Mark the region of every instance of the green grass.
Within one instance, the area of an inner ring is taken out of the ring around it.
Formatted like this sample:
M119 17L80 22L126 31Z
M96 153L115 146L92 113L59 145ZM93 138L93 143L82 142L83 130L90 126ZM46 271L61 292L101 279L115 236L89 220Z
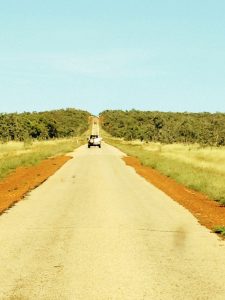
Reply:
M222 205L225 205L225 148L202 148L197 145L184 145L180 144L164 145L157 143L144 143L137 141L127 142L121 139L116 139L111 137L107 134L104 134L105 141L117 147L128 155L136 157L140 160L142 164L158 170L163 174L174 179L188 188L204 193L210 198L217 201Z
M213 230L213 232L221 235L225 237L225 226L217 226L219 227L215 227Z
M59 139L47 141L24 142L26 143L18 142L11 142L3 144L0 144L0 179L2 179L12 172L14 170L19 167L24 166L32 166L37 164L43 160L48 158L65 154L71 152L76 148L85 143L85 139L84 136L77 138L63 139Z

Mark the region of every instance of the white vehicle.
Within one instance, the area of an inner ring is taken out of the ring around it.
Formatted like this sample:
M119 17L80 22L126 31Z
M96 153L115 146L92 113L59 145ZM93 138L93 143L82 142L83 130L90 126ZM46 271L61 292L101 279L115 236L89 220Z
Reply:
M101 148L101 140L103 139L98 136L100 135L96 135L92 134L92 136L91 134L88 140L88 148L90 148L92 146L99 146L97 147Z

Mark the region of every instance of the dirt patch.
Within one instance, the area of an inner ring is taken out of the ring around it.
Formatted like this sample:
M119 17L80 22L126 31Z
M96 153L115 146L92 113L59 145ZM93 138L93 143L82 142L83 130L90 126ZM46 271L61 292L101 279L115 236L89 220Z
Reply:
M137 158L127 156L123 158L126 164L135 168L136 172L165 193L177 202L186 208L197 218L200 223L205 226L211 230L216 226L225 226L225 207L221 207L216 201L210 200L207 196L193 190L189 189L182 185L178 183L174 180L162 174L158 171L142 165Z
M29 167L22 167L18 168L6 178L0 181L0 214L6 210L19 201L31 190L38 186L42 183L49 177L55 173L61 166L72 158L68 156L59 156L42 161L41 163L35 166Z

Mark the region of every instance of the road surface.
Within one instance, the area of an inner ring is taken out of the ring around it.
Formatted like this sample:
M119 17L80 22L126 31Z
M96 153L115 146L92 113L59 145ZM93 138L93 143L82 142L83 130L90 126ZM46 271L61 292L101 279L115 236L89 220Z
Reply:
M0 299L15 299L26 300L30 299L59 300L99 300L184 299L225 299L225 266L224 262L225 242L200 225L188 211L136 174L132 168L125 165L121 158L122 152L104 143L102 149L82 147L73 152L74 158L68 162L53 176L23 200L0 217Z

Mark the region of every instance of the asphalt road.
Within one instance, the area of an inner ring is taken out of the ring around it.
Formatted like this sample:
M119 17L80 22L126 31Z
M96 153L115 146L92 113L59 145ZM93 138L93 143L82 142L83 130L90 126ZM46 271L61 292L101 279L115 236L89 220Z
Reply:
M53 300L55 299L96 300L183 299L225 299L225 266L224 262L225 242L200 225L190 213L135 173L133 169L125 165L121 158L122 153L110 146L103 144L102 149L83 146L74 152L74 158L68 162L53 176L14 207L0 217L0 299L18 299L22 300L33 299Z

